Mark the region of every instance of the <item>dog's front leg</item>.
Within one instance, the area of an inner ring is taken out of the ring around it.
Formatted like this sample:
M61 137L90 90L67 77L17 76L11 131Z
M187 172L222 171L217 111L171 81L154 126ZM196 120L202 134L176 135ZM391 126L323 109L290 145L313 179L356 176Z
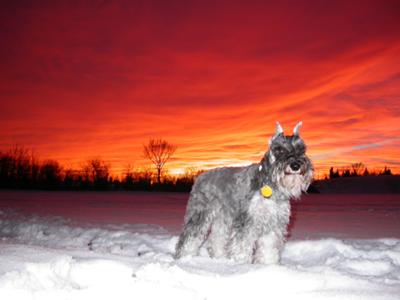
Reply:
M282 246L282 239L274 232L270 232L257 239L253 262L260 264L275 264L279 263L280 257L280 253Z
M255 231L253 227L253 221L251 217L246 213L242 213L235 219L233 224L232 229L229 240L227 246L227 250L228 258L231 258L238 262L247 263L251 263L256 239Z

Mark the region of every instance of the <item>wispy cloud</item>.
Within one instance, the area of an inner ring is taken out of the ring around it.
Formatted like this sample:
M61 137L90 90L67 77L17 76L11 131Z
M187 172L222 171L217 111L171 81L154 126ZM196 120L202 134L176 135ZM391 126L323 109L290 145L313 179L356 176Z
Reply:
M355 146L345 147L333 148L332 150L323 152L318 154L312 155L312 159L317 161L320 160L325 160L331 157L339 156L339 155L347 153L351 153L357 151L358 151L383 147L390 144L395 143L400 141L400 138L391 138L393 139L389 139L377 142L364 144L354 145Z
M168 164L172 169L188 166L217 166L223 164L239 164L260 159L274 130L277 119L287 128L292 128L300 120L304 121L302 132L317 167L323 169L328 164L347 162L353 159L361 160L366 164L377 164L370 157L381 155L394 162L400 155L393 147L400 132L400 52L398 7L386 1L364 1L362 6L355 2L337 2L321 5L316 2L297 2L289 4L247 3L243 5L231 1L215 3L207 0L199 2L188 1L181 3L154 1L144 4L135 1L77 5L70 1L24 5L12 1L2 7L0 33L4 41L0 53L0 149L16 143L35 149L41 156L53 158L69 164L78 164L93 153L113 162L114 170L120 170L129 162L138 166L147 164L142 155L141 145L150 137L162 137L178 145L175 159Z

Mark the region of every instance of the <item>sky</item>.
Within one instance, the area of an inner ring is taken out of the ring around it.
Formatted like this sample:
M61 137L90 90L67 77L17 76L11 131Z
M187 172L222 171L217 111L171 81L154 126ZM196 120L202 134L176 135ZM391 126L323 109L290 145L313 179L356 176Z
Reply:
M143 145L151 138L162 138L179 147L167 166L171 173L182 172L188 168L202 169L226 165L244 165L261 160L278 120L289 135L298 121L304 121L301 134L308 146L308 152L314 163L317 176L321 176L331 166L340 167L361 161L371 169L387 166L400 173L400 1L94 1L9 1L1 6L0 17L0 150L5 151L17 144L31 149L42 158L59 160L65 167L76 168L89 158L100 157L110 164L115 175L121 173L128 164L137 168L146 168L151 164L143 157Z

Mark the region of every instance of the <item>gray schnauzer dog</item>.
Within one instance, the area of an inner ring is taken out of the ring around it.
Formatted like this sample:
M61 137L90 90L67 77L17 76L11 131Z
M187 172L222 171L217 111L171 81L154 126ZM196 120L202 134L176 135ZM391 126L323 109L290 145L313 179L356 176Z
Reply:
M307 190L313 178L313 169L311 161L306 155L306 146L299 134L299 129L302 124L300 121L293 130L293 135L285 136L281 125L277 123L275 135L271 138L269 148L260 162L246 167L236 168L220 168L209 171L199 176L195 182L188 202L184 222L184 228L179 238L176 248L175 258L179 258L189 255L198 255L200 248L204 245L211 257L226 257L242 263L253 263L270 264L279 262L281 250L285 241L290 214L290 199L299 199L302 192Z

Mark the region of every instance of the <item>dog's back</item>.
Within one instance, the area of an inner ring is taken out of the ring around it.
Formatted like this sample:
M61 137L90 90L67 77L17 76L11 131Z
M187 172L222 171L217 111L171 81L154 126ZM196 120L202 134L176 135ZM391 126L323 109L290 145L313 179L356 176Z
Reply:
M251 193L251 181L258 166L258 164L254 164L246 167L227 167L214 169L200 175L196 180L192 188L191 195L188 203L186 216L192 211L200 210L237 211L240 205L244 204L246 199Z

